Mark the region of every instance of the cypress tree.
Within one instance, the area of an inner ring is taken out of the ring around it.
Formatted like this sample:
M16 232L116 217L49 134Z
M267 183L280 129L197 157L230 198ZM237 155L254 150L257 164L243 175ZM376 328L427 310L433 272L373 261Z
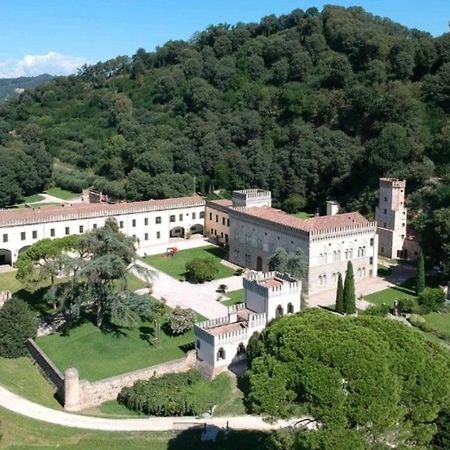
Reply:
M416 289L416 293L417 295L421 293L425 288L425 274L424 261L424 257L423 252L420 252L417 262L417 272Z
M343 296L344 306L344 310L346 314L354 314L356 311L356 304L355 287L354 282L353 267L351 261L349 261L347 267L347 271L344 284Z
M343 286L342 275L339 273L337 285L336 300L335 307L335 311L341 314L344 314L345 310L344 305L344 293Z

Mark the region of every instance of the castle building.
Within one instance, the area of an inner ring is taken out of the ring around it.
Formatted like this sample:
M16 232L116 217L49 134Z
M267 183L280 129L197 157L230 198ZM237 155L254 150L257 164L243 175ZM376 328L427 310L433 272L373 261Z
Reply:
M188 233L203 233L205 200L198 196L189 197L114 204L103 203L87 204L81 203L40 209L26 208L0 211L0 264L13 264L17 259L19 253L38 241L45 238L58 238L73 234L80 234L98 227L102 227L108 218L115 218L121 231L128 236L137 237L139 249L158 244L169 243L172 237L183 237Z
M271 207L270 191L251 189L242 191L235 191L231 200L208 201L206 204L205 233L219 242L229 243L229 260L238 265L259 271L269 271L269 261L277 248L283 248L289 253L295 253L300 250L304 256L307 267L307 277L304 289L305 294L311 294L336 287L339 272L344 276L348 261L352 261L356 280L377 276L378 239L375 222L370 222L357 212L345 213L338 213L339 206L334 202L328 202L327 209L328 215L304 219L298 218Z
M379 254L392 259L401 258L405 256L404 247L407 231L407 210L405 206L405 193L406 181L394 178L380 178L380 184L379 203L376 209L375 215L377 224L377 230L379 237Z
M244 295L244 303L228 307L228 315L223 317L198 323L195 326L195 343L198 365L203 374L212 378L230 365L245 359L247 345L249 340L255 332L261 332L271 320L278 317L299 312L301 307L301 282L287 274L276 272L252 272L248 277L243 279Z

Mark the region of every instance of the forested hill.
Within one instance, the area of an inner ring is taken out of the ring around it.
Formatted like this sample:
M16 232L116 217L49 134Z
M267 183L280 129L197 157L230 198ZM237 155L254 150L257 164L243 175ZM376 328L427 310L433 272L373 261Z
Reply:
M295 193L306 197L306 209L313 212L327 199L336 199L346 207L369 212L373 206L379 177L383 175L406 177L410 191L426 192L412 197L417 213L431 207L423 199L426 194L438 198L432 209L449 208L449 195L434 196L435 190L446 185L438 179L449 173L450 163L450 33L434 38L428 33L409 29L386 19L372 16L360 8L345 8L329 6L319 12L314 8L281 16L267 16L258 23L213 26L194 35L190 42L170 41L152 53L140 48L132 58L122 57L83 68L77 76L56 78L48 84L0 106L0 139L1 143L0 204L13 203L22 195L42 189L49 181L49 155L58 161L53 171L53 181L64 187L80 188L92 184L116 196L132 200L185 194L191 192L195 175L198 190L243 188L252 186L271 189L278 207ZM417 191L432 179L432 187Z
M17 89L28 89L36 87L45 84L53 78L50 74L42 74L41 75L30 77L8 78L0 78L0 101L6 100L17 94Z

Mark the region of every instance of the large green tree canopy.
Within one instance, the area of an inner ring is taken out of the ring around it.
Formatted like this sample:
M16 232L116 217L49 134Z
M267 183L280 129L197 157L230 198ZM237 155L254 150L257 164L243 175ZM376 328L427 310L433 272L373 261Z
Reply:
M446 350L429 343L421 334L397 322L377 317L346 318L318 310L309 311L275 321L258 337L253 338L248 375L249 385L248 402L253 412L278 417L310 415L320 423L320 433L300 433L298 445L291 448L333 448L325 446L312 446L313 441L332 441L338 435L359 443L355 448L372 448L367 444L426 445L437 430L434 423L439 413L447 404L450 398L450 381L448 377L450 358ZM292 437L280 435L281 442L292 441Z

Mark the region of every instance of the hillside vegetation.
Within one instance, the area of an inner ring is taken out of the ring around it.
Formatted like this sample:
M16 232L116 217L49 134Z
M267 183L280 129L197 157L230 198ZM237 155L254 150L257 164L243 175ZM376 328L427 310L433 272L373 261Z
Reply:
M41 74L41 75L29 77L7 78L0 78L0 101L6 100L18 94L16 89L29 89L37 87L46 83L54 77L48 74Z
M0 169L0 206L17 203L22 196L38 192L51 182L74 191L92 185L118 198L136 200L188 194L195 188L205 194L212 188L232 189L252 186L271 189L277 206L282 206L293 194L306 197L306 210L314 213L329 197L338 200L346 208L372 213L379 176L394 176L407 178L413 216L417 230L431 240L432 253L441 261L450 255L450 191L448 179L450 154L450 33L435 38L425 32L409 29L386 19L372 16L361 9L327 6L320 13L317 9L295 10L289 15L264 17L259 23L213 26L194 35L190 41L170 41L152 53L140 49L131 58L124 56L82 68L77 76L59 77L44 86L0 106L0 156L5 162ZM51 159L56 160L52 176Z

